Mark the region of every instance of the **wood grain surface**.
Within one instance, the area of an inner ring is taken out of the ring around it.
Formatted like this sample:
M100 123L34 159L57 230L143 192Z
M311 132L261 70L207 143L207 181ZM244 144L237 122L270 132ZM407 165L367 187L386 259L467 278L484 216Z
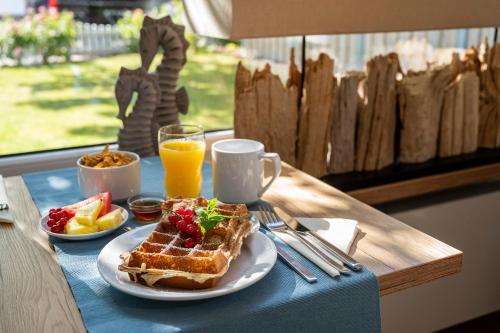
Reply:
M15 225L0 224L0 252L2 256L0 264L0 332L86 332L77 306L59 264L56 256L48 241L46 234L37 228L40 216L28 190L21 177L11 177L5 179L9 203L14 213Z
M283 163L283 172L266 194L264 198L295 216L338 217L356 219L359 223L361 231L351 251L351 255L378 276L381 296L461 271L462 259L461 252L409 226L288 165ZM12 177L5 180L7 191L16 221L14 225L0 224L0 249L4 257L0 262L0 332L82 332L86 331L72 295L53 250L49 245L47 237L38 228L39 213L21 177Z
M381 296L461 271L462 265L462 252L373 208L326 184L303 172L284 164L282 174L264 196L264 198L288 212L291 216L333 217L353 219L358 221L361 231L361 235L355 244L355 248L352 252L353 257L363 264L378 276Z

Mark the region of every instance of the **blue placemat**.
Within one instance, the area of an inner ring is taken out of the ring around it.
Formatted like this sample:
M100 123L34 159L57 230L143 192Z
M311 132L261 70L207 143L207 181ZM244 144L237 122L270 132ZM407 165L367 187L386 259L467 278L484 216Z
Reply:
M94 240L74 242L51 238L64 273L72 291L86 327L89 332L209 332L334 332L380 332L379 291L376 278L369 270L336 279L332 278L295 252L294 255L318 277L318 283L308 284L279 260L269 274L255 285L233 294L207 300L183 302L165 302L140 299L115 290L101 278L97 270L96 262L99 252L110 240L119 235L119 231L109 236ZM50 208L63 206L80 200L76 167L26 174L23 177L41 214L45 214ZM142 191L163 192L163 170L158 157L143 159L141 167ZM210 165L203 165L203 196L211 197L212 188ZM138 225L131 219L126 223L132 226Z

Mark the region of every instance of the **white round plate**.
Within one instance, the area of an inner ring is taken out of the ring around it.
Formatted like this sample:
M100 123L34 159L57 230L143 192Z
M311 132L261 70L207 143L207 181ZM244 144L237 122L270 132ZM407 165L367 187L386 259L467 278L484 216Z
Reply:
M48 214L40 219L40 228L48 234L54 237L69 240L86 240L98 238L109 234L113 232L122 226L127 221L129 216L127 210L117 205L111 204L111 211L113 211L120 208L122 216L122 222L115 228L93 233L85 234L73 234L57 233L51 232L47 224L49 218Z
M213 288L198 290L185 290L181 289L149 287L131 281L127 273L118 270L118 266L121 262L120 254L131 251L145 239L157 225L153 224L135 229L117 237L111 241L103 248L98 257L97 264L100 275L112 286L125 293L143 298L168 301L179 301L196 300L216 297L232 293L248 287L262 279L272 268L276 262L277 254L275 245L270 239L260 232L252 233L244 240L239 257L230 263L229 270Z

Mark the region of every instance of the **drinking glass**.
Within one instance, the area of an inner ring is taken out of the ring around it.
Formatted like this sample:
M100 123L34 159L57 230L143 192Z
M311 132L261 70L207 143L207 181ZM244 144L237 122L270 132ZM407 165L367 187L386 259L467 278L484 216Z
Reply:
M158 139L159 145L159 153L165 172L165 190L168 197L181 196L187 198L194 198L200 196L202 185L202 167L205 151L205 135L202 127L197 125L184 125L176 124L165 126L159 129Z

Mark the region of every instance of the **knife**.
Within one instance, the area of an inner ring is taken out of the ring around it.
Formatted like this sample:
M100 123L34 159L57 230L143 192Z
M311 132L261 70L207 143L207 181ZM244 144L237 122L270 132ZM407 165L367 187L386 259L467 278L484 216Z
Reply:
M332 255L340 260L347 266L351 269L355 271L360 271L364 268L360 263L355 260L350 256L344 252L315 232L303 225L296 219L292 217L278 207L274 207L275 213L292 229L299 233L312 236Z
M281 245L273 241L275 244L279 257L292 269L304 279L309 283L313 283L317 282L317 277L298 261L291 256ZM261 229L261 233L262 232L272 239L267 233L273 233L264 229Z

